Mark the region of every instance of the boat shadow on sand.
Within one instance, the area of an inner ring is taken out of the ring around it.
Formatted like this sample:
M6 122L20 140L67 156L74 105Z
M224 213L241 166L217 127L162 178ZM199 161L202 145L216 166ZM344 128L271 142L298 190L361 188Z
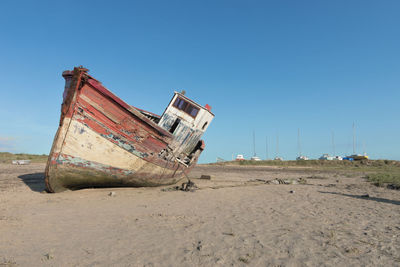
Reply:
M46 190L44 181L45 173L43 172L38 172L36 173L26 174L18 176L18 178L22 180L32 191L39 192Z
M327 194L331 194L344 196L349 197L366 200L374 201L383 203L387 203L396 205L400 205L400 201L387 199L384 198L372 197L368 195L357 195L347 194L335 192L331 192L317 191L320 193Z

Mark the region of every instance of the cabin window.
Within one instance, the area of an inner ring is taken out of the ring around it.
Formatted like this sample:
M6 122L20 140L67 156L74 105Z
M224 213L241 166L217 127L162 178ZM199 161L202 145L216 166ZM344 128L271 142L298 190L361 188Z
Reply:
M170 133L174 133L174 132L178 126L181 120L178 118L177 118L173 124L170 129Z
M186 107L188 103L182 99L181 98L177 98L174 104L175 107L181 110L184 110Z
M202 128L202 130L204 130L208 123L209 122L205 122Z
M191 106L191 108L189 114L190 115L193 117L196 117L199 110L200 109L193 107L195 106Z
M177 97L173 105L175 107L178 109L183 111L188 114L194 118L196 117L199 111L199 108L196 107L190 103L181 98Z

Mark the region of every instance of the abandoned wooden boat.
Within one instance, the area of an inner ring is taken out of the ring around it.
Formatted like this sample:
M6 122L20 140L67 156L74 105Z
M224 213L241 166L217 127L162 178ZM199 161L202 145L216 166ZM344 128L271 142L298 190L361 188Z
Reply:
M205 146L201 138L214 117L210 106L202 106L186 97L183 93L175 92L169 104L161 116L134 107L127 104L108 90L98 81L87 74L88 70L82 67L78 67L71 71L64 71L63 76L66 82L63 97L59 127L53 142L45 173L45 181L47 188L50 192L60 192L68 189L72 190L91 187L103 187L126 186L136 187L174 184L186 176L189 171L193 168Z

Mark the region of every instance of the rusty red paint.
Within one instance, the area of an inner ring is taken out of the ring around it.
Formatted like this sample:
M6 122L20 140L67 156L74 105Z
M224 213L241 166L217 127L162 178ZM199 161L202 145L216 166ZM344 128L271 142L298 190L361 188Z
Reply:
M119 145L119 142L108 136L111 135L119 139L123 139L126 143L130 143L134 146L136 150L142 153L146 153L150 156L145 158L145 160L160 164L165 164L165 162L159 159L154 153L154 151L160 151L167 148L167 144L163 139L159 139L142 128L142 124L138 121L136 121L132 118L128 119L128 117L121 117L115 122L111 120L101 112L94 108L87 102L80 97L79 103L76 107L76 114L73 118L78 121L81 122L88 127L109 140L109 141Z
M130 121L135 121L136 124L140 125L140 128L147 133L152 133L155 135L159 135L160 131L163 134L158 138L165 140L165 142L170 142L172 138L171 134L160 127L153 122L137 112L133 115L132 112L121 107L118 102L114 101L116 99L111 99L103 95L94 88L87 86L83 86L80 92L78 103L87 108L88 112L96 113L97 116L103 117L107 117L110 122L117 123L122 128L129 131L129 127L133 127L126 124ZM90 101L99 107L95 107L82 98L85 97L91 100ZM135 126L136 130L139 126ZM111 96L108 93L107 96Z
M122 108L126 111L128 111L133 115L137 117L144 122L143 126L155 131L159 134L164 135L170 137L172 137L171 133L154 124L151 120L147 118L139 112L116 96L104 87L101 83L94 79L89 79L88 82L94 89L102 94L104 99L104 96L109 99L110 99L116 103ZM112 110L109 111L112 112Z

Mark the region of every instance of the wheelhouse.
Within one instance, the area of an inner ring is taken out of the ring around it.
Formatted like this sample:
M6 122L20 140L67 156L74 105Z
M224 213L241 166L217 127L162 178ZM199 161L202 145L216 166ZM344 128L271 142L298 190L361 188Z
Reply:
M177 143L174 151L182 158L191 154L197 146L198 148L201 137L208 127L214 116L209 105L202 106L187 97L183 93L175 92L172 99L162 115L158 123L161 127L173 134Z

